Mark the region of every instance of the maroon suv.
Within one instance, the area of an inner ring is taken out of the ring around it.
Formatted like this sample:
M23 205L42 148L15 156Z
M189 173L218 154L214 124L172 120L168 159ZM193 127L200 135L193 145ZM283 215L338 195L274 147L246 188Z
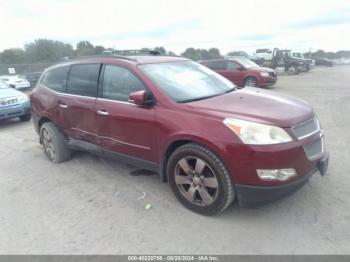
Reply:
M265 67L261 67L252 61L246 58L242 57L238 57L236 58L224 59L200 61L199 62L204 65L208 67L231 81L236 85L241 87L245 86L260 87L265 87L274 85L277 81L277 76L276 71L270 68Z
M323 132L311 107L306 103L293 97L251 87L238 90L231 82L208 68L185 58L161 56L135 56L129 57L93 57L69 60L50 67L43 74L31 95L32 109L35 127L40 136L40 141L48 158L56 163L68 160L73 150L85 150L102 156L111 157L140 167L158 172L162 181L168 181L175 195L185 206L198 213L211 215L224 211L236 197L241 204L255 204L278 198L295 190L305 184L313 173L318 171L322 174L326 173L328 159L323 140Z

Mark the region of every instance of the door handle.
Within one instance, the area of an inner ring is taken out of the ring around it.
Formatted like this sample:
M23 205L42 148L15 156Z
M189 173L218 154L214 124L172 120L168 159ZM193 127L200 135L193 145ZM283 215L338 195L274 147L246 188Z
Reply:
M106 111L104 110L103 110L97 110L97 114L100 115L104 115L105 116L110 114Z
M63 109L67 108L69 107L65 104L60 103L59 106L59 107Z

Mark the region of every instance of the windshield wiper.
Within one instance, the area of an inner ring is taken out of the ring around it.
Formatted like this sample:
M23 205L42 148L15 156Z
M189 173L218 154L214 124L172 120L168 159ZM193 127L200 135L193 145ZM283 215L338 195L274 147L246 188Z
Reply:
M213 97L220 95L222 94L216 94L214 95L213 95L201 97L189 99L178 101L178 103L184 103L197 101Z
M222 95L226 93L232 92L232 91L236 90L236 87L233 87L233 88L226 91L225 92L213 95L212 95L201 97L189 99L178 101L178 103L184 103L197 101L207 99L213 97Z

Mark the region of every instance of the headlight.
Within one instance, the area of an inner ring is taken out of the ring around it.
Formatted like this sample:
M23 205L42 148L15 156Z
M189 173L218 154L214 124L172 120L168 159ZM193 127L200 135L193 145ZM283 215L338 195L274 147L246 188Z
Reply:
M18 101L20 102L24 102L29 100L27 96L28 95L23 94L19 94L21 95L17 96Z
M261 145L276 144L288 142L292 141L292 138L288 134L288 133L281 128L276 126L271 125L267 125L249 121L232 118L226 118L223 122L226 126L230 128L235 134L239 136L243 143L247 144L256 145Z
M263 77L268 77L269 75L269 73L267 72L260 72L260 75Z

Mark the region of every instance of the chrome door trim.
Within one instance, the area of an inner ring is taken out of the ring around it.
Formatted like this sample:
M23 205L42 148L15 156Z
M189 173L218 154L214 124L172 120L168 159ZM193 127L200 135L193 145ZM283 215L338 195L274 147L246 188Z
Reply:
M144 149L149 150L152 148L144 146L143 146L130 143L118 140L108 137L102 136L96 135L98 134L93 133L83 130L76 128L71 128L74 130L78 131L91 135L95 136L102 139L106 139L114 141L114 142L126 145L140 148Z

